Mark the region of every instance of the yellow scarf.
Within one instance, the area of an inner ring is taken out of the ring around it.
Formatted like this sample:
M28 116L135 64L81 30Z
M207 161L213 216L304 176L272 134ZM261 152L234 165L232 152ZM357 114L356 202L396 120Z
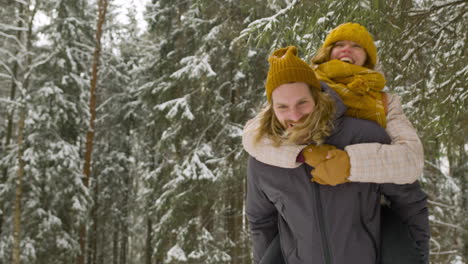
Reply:
M373 70L337 60L332 60L317 66L315 71L319 80L323 81L339 94L348 108L346 115L358 118L375 121L385 128L386 126L386 117L383 100L383 90L386 81L383 75Z

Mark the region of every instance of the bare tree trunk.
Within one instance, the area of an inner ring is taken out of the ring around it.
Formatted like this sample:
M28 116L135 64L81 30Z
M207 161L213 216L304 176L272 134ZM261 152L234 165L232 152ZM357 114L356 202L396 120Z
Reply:
M89 181L91 174L91 161L94 136L94 123L96 116L96 89L98 77L99 60L100 58L102 29L105 19L108 2L107 0L98 0L98 17L96 35L96 44L93 56L92 75L90 89L90 102L89 106L90 110L90 119L89 126L86 137L85 154L85 161L83 171L84 175L83 179L83 183L87 188L89 185ZM85 264L86 248L86 223L81 223L79 234L80 253L77 258L77 264Z
M119 227L118 223L117 223L114 218L115 224L114 223L113 241L113 253L112 255L113 259L112 263L114 264L118 264L119 254Z
M22 188L24 172L23 147L23 138L25 119L26 114L25 106L23 106L20 113L20 119L18 125L18 138L17 142L18 146L18 166L16 183L15 196L14 222L13 235L13 247L12 254L13 264L20 264L20 258L21 252L20 248L21 238L21 208Z
M109 233L103 230L99 232L99 241L102 241L100 245L101 245L101 248L98 250L97 251L96 263L101 264L105 264L109 263L107 257L109 256L107 250L107 245L109 237Z
M225 194L225 200L227 203L228 211L226 216L228 236L231 241L233 241L233 246L230 251L231 259L231 264L236 264L240 263L242 252L241 253L242 246L240 242L242 226L242 219L243 215L242 212L243 200L237 197L242 197L243 185L243 181L237 182L235 178L228 180L228 188Z
M89 240L88 255L88 259L87 263L90 264L96 264L97 262L97 257L98 253L97 246L97 240L99 225L98 216L97 211L98 213L99 203L99 180L97 179L93 182L94 188L94 202L93 206L91 210L92 223L92 227L89 233L90 238Z
M147 264L151 264L152 250L152 224L151 217L147 217L147 225L146 240L145 259L145 263Z
M128 248L128 229L126 225L127 224L124 224L123 229L123 231L121 239L120 254L120 264L126 264Z
M458 146L459 150L459 155L458 159L457 166L454 171L454 177L459 178L460 180L461 192L461 208L466 208L463 210L461 210L459 219L460 219L461 226L465 231L460 235L462 239L461 240L461 255L468 258L468 208L468 191L466 188L468 188L468 164L467 157L464 144L461 144Z
M124 210L123 215L124 213L123 219L125 219L121 222L122 234L120 242L121 242L120 249L120 264L126 264L128 249L128 241L129 237L128 226L128 206L126 202L124 206L126 208L122 209ZM129 199L125 199L125 201L127 200Z

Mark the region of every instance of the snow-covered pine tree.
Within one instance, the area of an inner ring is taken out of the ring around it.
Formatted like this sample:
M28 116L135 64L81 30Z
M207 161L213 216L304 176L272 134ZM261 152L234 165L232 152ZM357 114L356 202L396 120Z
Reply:
M180 256L179 263L194 261L206 263L251 263L249 242L243 215L244 185L246 161L240 143L240 135L243 124L254 112L247 110L258 104L262 95L267 51L241 46L232 46L232 40L239 35L247 20L253 20L261 16L263 12L273 13L263 5L242 1L235 3L227 1L195 1L189 2L153 1L147 14L150 29L147 38L154 44L146 49L145 54L150 54L142 65L142 83L138 93L148 112L147 134L152 133L152 139L145 136L147 151L142 197L152 218L149 252L153 252L151 257L153 261L175 261L174 256Z
M36 14L42 18L38 24L32 24L30 57L34 68L29 71L29 84L25 101L27 109L24 132L24 163L25 163L22 219L21 258L26 263L67 263L72 261L78 252L77 227L78 219L84 219L89 201L87 194L81 182L81 172L82 156L79 151L83 140L80 132L83 128L86 115L85 87L88 83L87 46L91 42L89 36L92 27L88 24L89 16L85 1L53 1L43 2L38 1L25 7L32 10L33 5L37 9ZM10 247L9 238L11 234L9 229L2 233L0 258L8 263ZM3 201L12 200L7 191L2 193L2 205L9 205ZM9 167L13 164L10 159L2 159L2 164ZM13 170L9 169L9 177L13 176ZM11 219L7 219L7 224L11 226Z
M135 153L139 152L136 129L147 122L144 116L138 112L136 97L132 93L135 89L139 77L136 72L139 66L139 59L143 56L138 53L141 45L136 22L130 11L128 15L129 20L128 24L118 21L115 16L119 7L110 2L105 31L103 37L100 72L101 78L97 95L98 106L97 111L95 146L93 153L93 172L95 176L91 184L93 199L93 205L90 216L89 227L90 238L88 262L93 263L108 260L117 263L127 263L132 261L135 255L141 254L133 248L139 249L136 243L139 239L137 219L143 216L135 214L137 189L133 186L138 185L139 176L135 171ZM97 237L91 234L99 234Z

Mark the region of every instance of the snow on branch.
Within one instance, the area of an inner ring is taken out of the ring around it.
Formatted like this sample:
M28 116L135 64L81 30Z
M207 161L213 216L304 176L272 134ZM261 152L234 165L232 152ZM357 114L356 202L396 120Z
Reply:
M59 52L57 51L53 51L49 56L43 55L41 55L34 59L33 63L30 65L28 70L25 75L25 78L29 78L29 77L35 69L43 64L47 63L50 60Z
M449 223L444 222L431 218L429 218L429 221L435 224L444 226L456 229L464 233L468 233L468 231L463 228L463 227Z
M426 164L437 170L440 174L444 176L446 179L447 186L451 188L454 192L459 192L461 191L459 185L456 183L454 178L443 171L438 165L426 160L425 163Z
M18 103L18 102L7 99L0 98L0 102L8 104L12 104L17 106L19 107L22 105Z
M9 60L4 60L6 61L10 60L10 58L15 61L18 61L18 57L17 54L15 54L8 50L3 48L0 48L0 53L5 54L8 59Z
M156 94L165 92L167 89L171 88L173 84L171 82L167 82L162 79L164 78L160 78L153 81L151 81L147 82L136 88L133 92L134 92L136 96L144 96L147 94Z
M0 23L0 29L3 30L9 31L7 30L20 31L27 32L28 30L28 28L24 27L19 27L6 24Z
M250 37L254 32L259 31L267 31L272 29L273 25L277 22L278 22L277 18L285 14L295 6L299 1L300 0L293 0L288 6L281 10L279 12L272 16L259 19L256 20L250 23L247 27L248 28L243 29L238 37L233 40L232 43L236 43L238 41L243 39L248 36Z
M464 68L454 74L457 76L459 76L466 75L468 72L468 66L467 64Z
M203 54L199 56L190 56L183 58L180 62L184 67L173 73L170 77L173 78L178 79L185 75L193 79L197 78L201 78L205 73L207 77L217 76L213 70L209 62L209 54Z
M12 76L2 73L0 73L0 78L1 78L4 77L2 78L10 79L11 77Z
M213 173L200 158L197 152L190 157L190 159L185 160L183 164L182 163L182 167L186 168L182 171L184 177L188 178L199 179L214 179L216 178L214 174Z
M179 112L179 110L182 110L182 117L184 117L190 120L194 120L194 116L191 111L187 100L187 96L184 96L184 97L171 100L155 106L153 110L165 111L165 110L170 108L170 109L166 115L167 120L168 119L173 119Z
M430 200L426 201L430 204L441 207L452 209L457 209L458 207L459 206L453 205L449 205L434 201Z
M69 76L74 80L76 84L78 84L80 88L87 87L89 83L89 81L88 80L81 77L74 73L70 73L70 75Z
M6 64L1 60L0 61L0 66L4 66L2 67L10 74L8 75L2 74L3 76L1 77L12 78L14 75L12 69Z
M26 1L22 0L15 0L15 2L25 5L29 5L28 4Z
M4 33L5 32L0 31L0 36L4 36L3 37L11 39L16 42L16 43L19 47L19 50L26 50L26 48L16 36Z
M466 4L466 0L456 0L452 1L437 1L433 2L431 6L429 8L419 9L410 9L408 12L410 16L415 16L426 15L430 13L438 10L448 6L461 5L462 5Z
M171 261L176 260L174 261L181 262L179 261L186 262L187 260L187 258L185 253L181 247L177 244L176 244L168 251L167 256L166 263L171 263Z
M72 71L75 72L77 71L77 65L72 55L69 47L67 47L66 50L66 54L72 67Z

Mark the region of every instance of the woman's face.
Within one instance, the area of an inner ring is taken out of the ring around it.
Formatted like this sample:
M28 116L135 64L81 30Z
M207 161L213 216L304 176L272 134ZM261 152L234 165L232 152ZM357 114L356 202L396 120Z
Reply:
M366 61L367 57L366 51L358 44L352 41L345 40L341 41L337 41L334 45L331 51L330 59L336 59L350 63L359 66L364 66Z

